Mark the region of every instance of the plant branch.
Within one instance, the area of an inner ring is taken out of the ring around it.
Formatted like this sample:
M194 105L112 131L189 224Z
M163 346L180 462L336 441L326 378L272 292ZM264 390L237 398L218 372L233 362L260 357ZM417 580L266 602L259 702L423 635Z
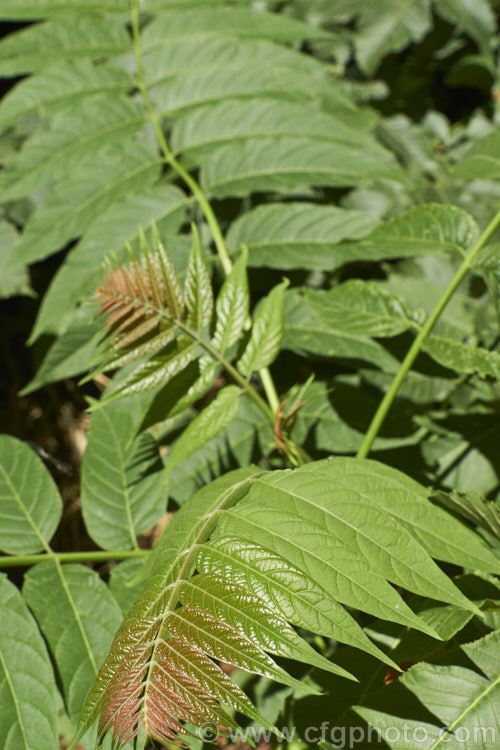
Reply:
M46 561L50 561L62 563L69 562L82 562L87 563L112 561L133 558L141 558L147 556L151 550L143 549L132 549L134 550L92 551L68 552L59 553L51 552L21 556L0 556L0 568L31 566Z
M139 17L138 0L131 0L131 24L135 62L137 75L137 85L142 97L166 163L181 177L199 203L208 224L224 271L227 277L232 268L232 264L219 223L209 202L198 184L172 153L151 100L145 79L142 57ZM275 386L268 368L262 368L259 372L266 396L273 412L276 412L279 405L279 400Z
M465 257L455 275L413 342L398 370L389 388L381 402L371 422L362 444L357 454L357 458L365 458L368 454L377 435L405 377L421 350L423 343L432 330L438 319L460 284L470 269L473 261L500 224L500 210L482 234L477 242L471 250Z

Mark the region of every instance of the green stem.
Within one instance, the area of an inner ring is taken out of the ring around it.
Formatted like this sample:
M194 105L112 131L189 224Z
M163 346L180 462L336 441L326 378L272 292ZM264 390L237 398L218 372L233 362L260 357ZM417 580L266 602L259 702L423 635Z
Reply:
M77 562L92 563L122 560L132 558L141 558L147 556L151 550L139 549L132 550L94 551L69 552L63 553L50 552L23 556L0 556L0 568L29 566L37 564L41 562L50 561L62 563L67 562Z
M187 334L191 338L203 347L211 357L220 363L228 373L248 395L261 410L269 421L271 426L274 427L275 421L274 411L270 407L253 387L238 371L228 360L199 335L180 320L176 319L171 321ZM160 312L167 320L171 320L165 314Z
M500 224L500 210L482 234L478 241L464 259L455 275L413 342L391 384L380 404L373 418L357 455L358 458L366 458L390 408L405 377L420 352L424 342L456 290L470 269L473 261Z
M145 79L142 57L138 4L137 0L131 0L131 23L135 61L137 74L137 85L142 97L159 144L165 160L182 179L192 192L203 212L210 229L224 272L227 276L231 272L232 264L219 223L209 202L198 184L172 153L151 100ZM275 386L268 368L263 368L259 372L266 396L273 412L277 411L279 404L279 400Z

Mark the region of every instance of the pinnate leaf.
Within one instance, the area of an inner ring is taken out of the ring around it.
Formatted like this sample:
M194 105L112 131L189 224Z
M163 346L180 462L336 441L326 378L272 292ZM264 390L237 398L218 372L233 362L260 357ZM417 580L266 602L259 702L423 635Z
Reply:
M293 632L292 623L332 634L379 657L376 649L342 608L344 604L438 637L434 630L411 611L388 582L476 613L477 609L434 563L421 542L422 513L418 522L397 519L399 507L425 508L425 519L446 547L447 527L437 520L441 510L432 505L424 489L396 470L373 461L339 458L308 464L295 471L261 472L245 469L235 484L236 476L224 477L201 491L192 503L185 505L169 524L147 566L153 569L142 595L127 615L86 701L82 716L80 735L99 717L101 737L111 730L118 746L139 733L165 741L185 732L184 721L198 726L208 718L229 728L234 721L222 713L221 703L256 719L256 712L242 693L221 673L211 659L222 660L249 671L276 679L290 686L301 686L274 663L271 654L285 655L348 677L344 669L316 654ZM469 531L490 572L500 568L484 542ZM468 551L454 550L453 561L468 559Z

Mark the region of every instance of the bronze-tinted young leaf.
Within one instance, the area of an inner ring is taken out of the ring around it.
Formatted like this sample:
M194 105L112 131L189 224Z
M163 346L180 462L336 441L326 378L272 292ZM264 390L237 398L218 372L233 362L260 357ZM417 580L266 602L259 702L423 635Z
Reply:
M424 489L395 470L372 461L339 458L306 465L297 470L253 473L232 486L219 480L179 510L152 554L153 569L142 595L126 617L84 707L80 735L99 717L101 739L110 731L120 748L129 738L151 736L165 743L187 732L185 724L200 727L206 720L229 728L235 723L228 706L266 726L266 722L216 663L221 661L301 690L316 691L305 682L291 676L273 660L274 655L291 658L351 679L348 671L321 655L297 635L292 624L347 642L397 668L393 661L372 644L355 621L344 611L342 603L439 638L438 632L410 609L389 582L403 582L406 589L420 593L424 587L430 596L476 613L478 608L457 589L433 561L419 535L424 522L421 516L398 523L398 506L425 508L425 527L443 535L437 522L442 511L433 505ZM470 545L480 546L485 565L491 573L500 569L497 561L477 535L466 533ZM348 526L350 544L343 543L336 530ZM415 550L405 568L400 557L403 549ZM449 560L465 564L468 553L457 553ZM367 496L375 513L366 515ZM384 508L380 499L383 492L388 508Z

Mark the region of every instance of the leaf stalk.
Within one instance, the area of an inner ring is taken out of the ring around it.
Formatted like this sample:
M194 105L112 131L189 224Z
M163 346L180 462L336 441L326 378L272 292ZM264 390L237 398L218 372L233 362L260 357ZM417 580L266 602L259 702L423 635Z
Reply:
M500 211L498 211L469 253L465 257L455 275L417 335L401 364L388 390L380 403L367 431L362 444L357 454L357 458L365 458L369 453L373 443L378 434L405 377L421 350L424 342L455 292L469 271L475 258L491 237L500 224Z
M131 24L135 62L137 75L137 85L142 97L165 161L182 179L189 188L200 206L208 224L225 274L229 274L232 268L232 263L227 250L221 229L212 207L198 184L172 153L151 100L145 79L142 57L139 16L138 0L131 0ZM279 405L279 398L268 367L258 371L271 409L275 414Z
M0 556L0 568L21 567L28 567L42 562L49 561L63 563L74 563L78 562L89 563L95 563L146 557L150 552L150 550L144 549L132 549L134 550L92 551L66 552L59 553L50 551L46 553L18 556Z

